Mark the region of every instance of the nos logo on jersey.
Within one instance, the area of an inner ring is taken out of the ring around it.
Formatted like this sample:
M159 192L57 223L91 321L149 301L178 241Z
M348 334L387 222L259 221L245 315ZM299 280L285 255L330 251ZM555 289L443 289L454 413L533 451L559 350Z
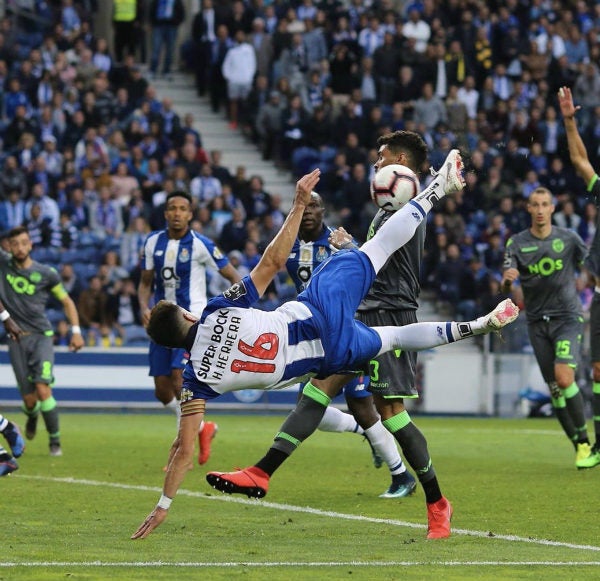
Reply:
M247 290L243 282L240 282L233 285L227 290L223 294L224 297L230 300L236 300L243 296L247 294Z

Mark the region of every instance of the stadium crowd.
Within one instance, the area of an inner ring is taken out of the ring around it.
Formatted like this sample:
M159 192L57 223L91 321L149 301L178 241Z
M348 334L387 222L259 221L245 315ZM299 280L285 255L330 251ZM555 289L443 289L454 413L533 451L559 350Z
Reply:
M323 171L319 189L329 212L329 225L342 225L362 242L375 209L368 196L378 135L403 128L420 132L430 148L429 162L436 169L451 149L459 146L467 166L467 188L430 214L422 281L457 318L469 320L498 303L504 245L509 236L529 226L525 203L534 188L542 184L552 190L558 204L555 223L577 231L588 244L594 235L596 208L571 167L556 97L559 86L573 87L581 132L594 168L600 166L600 4L585 1L347 0L203 0L180 49L182 66L193 72L199 96L208 94L214 113L225 112L231 130L256 143L263 155L295 178L318 166ZM158 99L151 75L145 73L145 38L139 36L135 55L116 47L117 59L94 29L94 1L34 1L29 12L11 1L0 23L0 231L26 224L34 242L34 258L55 266L77 305L88 345L131 345L145 342L136 296L140 250L148 232L164 227L164 199L174 189L190 190L197 206L192 227L218 242L241 274L253 268L284 219L280 197L246 167L224 168L219 151L206 151L192 115L180 116L169 98ZM294 296L293 286L283 273L261 305L268 310ZM59 345L68 341L68 327L59 308L49 310ZM208 285L211 296L224 290L223 280L213 274ZM148 18L148 3L137 0L137 20ZM582 288L582 301L590 301L591 290ZM427 166L420 176L427 183Z

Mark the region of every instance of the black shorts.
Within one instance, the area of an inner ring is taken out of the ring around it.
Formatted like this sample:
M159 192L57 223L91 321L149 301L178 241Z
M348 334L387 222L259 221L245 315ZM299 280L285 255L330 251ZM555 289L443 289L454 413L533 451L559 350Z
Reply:
M417 353L397 350L385 353L369 362L370 383L368 388L371 393L386 397L419 398L415 383L416 383ZM418 322L415 310L396 311L380 309L357 313L357 318L370 327L385 326L402 326Z
M547 383L555 381L554 365L560 363L576 368L580 361L582 336L583 332L583 321L578 318L552 318L548 320L541 320L528 323L528 333L542 376Z

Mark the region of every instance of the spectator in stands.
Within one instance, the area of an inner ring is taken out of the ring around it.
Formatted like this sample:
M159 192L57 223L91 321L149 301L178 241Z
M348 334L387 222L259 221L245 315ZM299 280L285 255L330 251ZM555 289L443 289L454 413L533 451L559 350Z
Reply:
M370 203L370 186L366 169L365 164L358 163L351 167L351 171L349 179L343 185L341 198L337 204L342 222L343 227L349 232L352 232L354 236L357 240L366 240L366 232L370 221L368 216L365 216L362 211L365 206Z
M46 193L42 183L35 183L31 188L31 195L25 207L25 212L26 216L29 216L31 212L31 208L34 204L40 206L41 217L43 220L47 220L52 228L58 228L60 212L57 202Z
M89 229L90 224L89 207L85 201L84 192L82 188L78 186L71 190L66 208L67 211L73 224L78 230L83 231Z
M28 204L23 224L28 230L32 246L34 249L50 247L55 242L54 229L49 218L43 216L41 205L36 202Z
M460 257L460 251L457 244L451 243L447 247L445 260L439 263L435 271L435 285L440 299L453 308L458 305L461 297L461 285L466 272L466 268Z
M150 231L149 225L143 216L137 216L131 220L126 230L121 237L120 252L120 261L123 266L129 273L133 273L139 266L141 252L145 239Z
M25 213L26 203L21 197L20 190L13 188L8 191L8 197L0 202L0 231L7 231L15 227L22 225L25 219L26 214Z
M552 220L554 224L560 227L568 229L572 231L578 232L582 219L575 211L575 206L571 198L569 198L562 203L559 211L555 212L552 217Z
M229 101L229 127L232 129L237 129L240 112L252 88L253 79L256 72L256 56L253 48L246 40L243 29L239 29L235 34L235 40L236 44L227 51L222 66L222 74L227 83L227 93Z
M127 162L122 161L117 164L116 169L111 175L111 188L114 198L121 206L125 206L131 198L131 191L139 187L139 182L130 172Z
M114 198L109 186L101 186L98 190L98 199L90 203L90 227L93 233L100 239L111 239L117 241L120 237L124 229L121 207Z
M245 218L245 211L241 208L236 206L232 208L232 216L231 220L225 223L222 228L221 235L218 240L219 245L224 251L228 253L234 250L242 251L245 243L248 238L247 224Z
M18 166L18 162L16 156L10 155L5 158L3 169L0 173L0 195L4 199L6 199L11 191L14 190L18 191L20 198L25 198L27 188L25 172Z
M201 206L206 206L211 203L214 199L222 194L222 185L219 179L214 176L213 177L211 163L204 163L201 168L200 174L193 178L190 183L189 190L196 203Z
M60 213L59 226L54 235L59 239L52 245L58 247L62 250L76 249L79 238L79 231L71 219L70 213L66 210L62 210Z
M116 332L124 345L128 345L128 338L138 337L137 338L146 336L143 328L140 313L139 302L134 281L130 278L126 277L117 279L112 287L112 291L107 300L106 307L108 312L107 317L107 325L113 328Z
M100 335L100 327L106 325L107 319L107 309L106 311L107 295L103 289L101 279L98 275L94 275L89 279L87 288L81 291L77 304L81 325L86 332L88 344L96 344Z
M258 141L262 154L264 160L274 159L276 162L280 158L279 154L282 131L282 118L284 107L281 101L281 94L277 91L271 91L269 95L268 101L261 106L255 119L255 129L258 137Z
M578 229L578 233L585 243L589 247L595 235L597 227L597 223L598 209L593 201L589 201L585 205L582 219Z
M102 262L107 268L106 278L108 279L108 283L112 286L115 282L129 277L129 272L125 267L121 265L120 258L120 254L116 251L110 250L103 254Z
M227 279L217 272L216 271L211 278L208 288L209 294L212 296L217 296L230 288L231 284ZM238 250L232 250L227 255L230 262L240 275L242 278L248 275L250 271L243 263L244 257L242 253Z
M421 95L414 103L414 120L417 125L423 124L426 129L431 131L441 122L447 122L447 115L444 102L434 94L432 83L424 83Z
M138 36L138 29L141 24L141 8L139 0L114 0L112 18L112 24L114 32L114 38L115 54L117 62L122 62L124 54L135 55Z
M155 78L159 68L159 62L162 54L163 58L162 67L162 74L170 79L172 63L174 56L175 44L177 33L179 26L185 19L185 7L182 0L151 0L149 13L152 26L152 50L150 66L150 72Z
M240 192L239 196L243 204L247 220L258 218L271 211L272 207L271 199L271 195L265 191L264 182L261 176L257 175L250 176L247 192Z
M228 167L224 166L222 163L222 151L214 149L210 151L210 164L212 175L223 185L227 184L231 184L233 177Z
M214 113L218 112L227 99L227 83L222 72L222 66L227 53L233 46L233 41L229 36L229 31L226 25L222 24L217 27L217 39L212 43L211 50L211 58L209 72L209 77L210 81L209 85L211 108Z

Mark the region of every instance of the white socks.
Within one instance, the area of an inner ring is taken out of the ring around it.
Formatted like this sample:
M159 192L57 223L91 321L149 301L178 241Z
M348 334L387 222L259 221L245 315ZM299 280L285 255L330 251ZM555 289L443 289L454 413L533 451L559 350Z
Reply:
M406 471L406 467L403 462L398 450L394 436L385 428L380 420L365 431L365 435L368 437L369 441L374 449L388 466L392 475L400 474Z
M319 430L329 432L353 432L361 435L364 434L364 430L360 427L352 415L344 412L333 406L328 406L318 427Z

